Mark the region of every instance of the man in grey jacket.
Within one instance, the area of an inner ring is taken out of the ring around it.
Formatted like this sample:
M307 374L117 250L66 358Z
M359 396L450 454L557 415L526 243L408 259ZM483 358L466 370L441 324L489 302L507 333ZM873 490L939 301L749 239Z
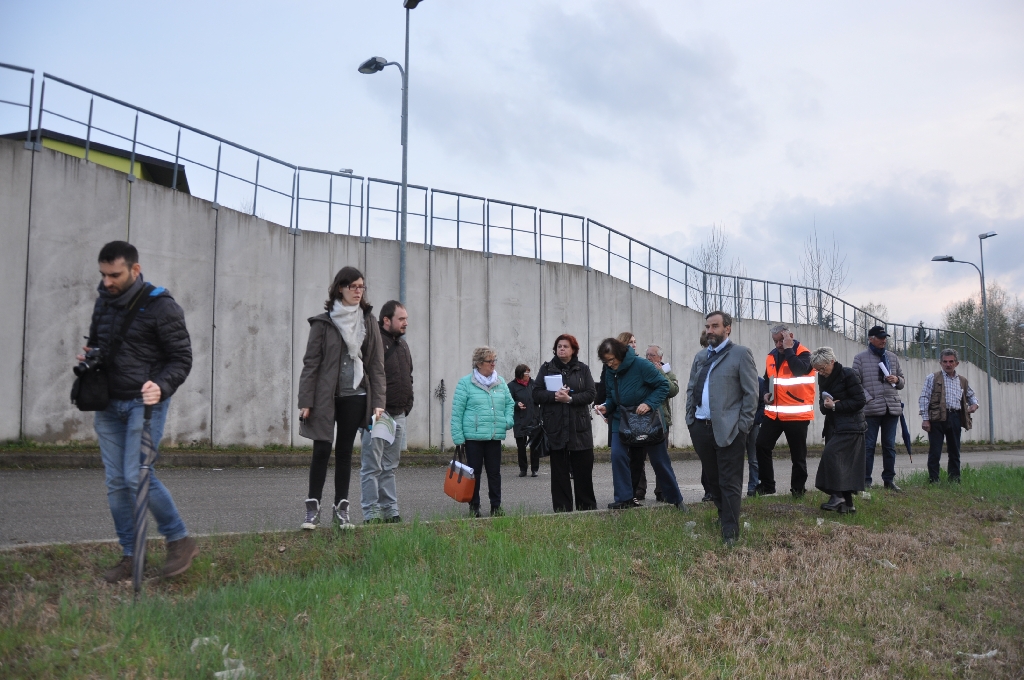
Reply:
M714 311L707 315L705 325L708 348L697 353L692 363L687 387L685 420L708 483L709 492L718 511L723 539L727 546L733 545L738 537L743 478L743 465L746 448L746 435L752 427L758 402L758 373L750 348L733 344L730 339L732 320L730 315L721 311Z
M879 430L881 435L883 466L882 478L885 488L897 492L903 491L895 484L896 436L903 408L898 391L905 388L905 378L897 356L886 348L888 335L883 326L874 326L868 332L869 347L854 358L852 367L860 376L867 400L864 412L867 423L865 438L865 488L871 488L874 453Z

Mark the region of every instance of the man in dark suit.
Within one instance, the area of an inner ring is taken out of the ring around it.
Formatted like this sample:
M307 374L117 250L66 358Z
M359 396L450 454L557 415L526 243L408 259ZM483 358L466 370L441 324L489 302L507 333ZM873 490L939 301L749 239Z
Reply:
M709 347L697 353L692 364L686 394L686 421L694 447L700 459L712 499L718 510L723 539L726 545L732 546L739 534L739 520L743 480L743 466L746 447L746 436L752 427L758 402L758 378L756 364L749 348L733 344L730 339L732 320L730 315L721 311L713 311L706 316L705 329Z

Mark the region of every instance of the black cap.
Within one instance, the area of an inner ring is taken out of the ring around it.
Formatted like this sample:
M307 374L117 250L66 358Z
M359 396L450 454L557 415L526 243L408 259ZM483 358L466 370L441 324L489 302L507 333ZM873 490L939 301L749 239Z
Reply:
M884 330L886 329L882 326L873 326L868 332L868 337L886 338L891 336Z

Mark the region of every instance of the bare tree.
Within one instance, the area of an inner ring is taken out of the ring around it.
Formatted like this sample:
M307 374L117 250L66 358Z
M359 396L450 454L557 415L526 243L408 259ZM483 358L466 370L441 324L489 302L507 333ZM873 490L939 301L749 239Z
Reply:
M860 307L860 309L854 313L854 332L858 339L866 338L867 330L876 325L883 325L889 316L889 311L886 305L882 303L868 302Z
M804 250L801 260L800 282L805 287L818 289L837 297L841 295L847 287L848 266L846 262L846 256L842 254L837 244L833 233L831 248L828 243L823 244L819 241L816 226L804 242Z
M705 304L708 310L715 309L729 311L738 318L743 317L749 305L744 300L749 287L741 278L746 276L746 270L739 258L728 260L728 237L720 226L712 225L711 232L706 241L693 251L693 259L697 266L707 274Z
M238 211L249 215L254 215L253 206L253 200L248 198L240 200ZM255 210L255 217L266 220L264 209Z
M1021 331L1024 324L1024 304L1019 297L1012 295L994 281L987 286L987 302L989 321L991 348L998 355L1007 356L1024 357L1024 335ZM951 330L968 332L978 340L984 342L984 316L979 293L966 299L953 303L946 307L943 320L945 327Z

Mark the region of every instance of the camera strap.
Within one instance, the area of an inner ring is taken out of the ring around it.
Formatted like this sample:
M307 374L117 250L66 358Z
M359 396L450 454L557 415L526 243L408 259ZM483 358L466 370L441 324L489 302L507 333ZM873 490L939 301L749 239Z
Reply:
M108 355L103 359L107 365L112 365L114 359L119 352L128 330L138 314L145 307L139 304L140 300L150 295L155 288L152 284L146 283L140 292L133 298L128 307L128 312L122 323L118 333L112 339L108 351Z

